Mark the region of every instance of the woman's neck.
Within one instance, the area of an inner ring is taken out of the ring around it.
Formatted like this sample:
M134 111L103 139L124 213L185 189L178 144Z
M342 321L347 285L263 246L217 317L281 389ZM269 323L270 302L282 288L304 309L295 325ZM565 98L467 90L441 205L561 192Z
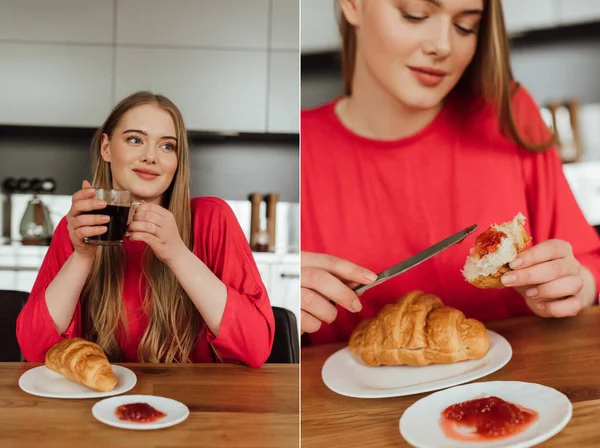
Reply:
M430 109L420 109L412 108L400 102L378 86L374 79L364 80L354 78L352 95L344 98L336 104L336 114L345 127L354 133L364 137L376 140L396 140L411 136L423 129L433 121L442 109L442 104ZM357 69L356 76L361 76Z

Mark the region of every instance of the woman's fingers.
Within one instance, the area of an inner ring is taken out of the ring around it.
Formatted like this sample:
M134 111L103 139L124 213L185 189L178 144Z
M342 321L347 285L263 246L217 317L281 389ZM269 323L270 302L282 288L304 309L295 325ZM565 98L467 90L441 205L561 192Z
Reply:
M136 210L132 218L132 221L145 222L149 222L154 224L159 227L163 227L165 224L165 218L154 211L140 211Z
M95 189L91 188L84 188L84 189L77 191L72 197L72 204L73 204L78 201L85 199L94 198L95 194Z
M107 232L108 228L105 226L93 226L89 227L81 227L75 230L75 234L79 240L83 240L84 238L89 237L101 235Z
M555 239L544 241L532 247L521 252L510 264L510 268L519 270L543 263L548 261L567 257L568 255L572 255L572 248L569 242Z
M581 275L571 275L525 289L525 294L527 298L540 300L557 299L577 295L583 287L583 280Z
M336 319L338 311L334 305L333 305L321 295L315 291L307 288L301 288L301 309L309 313L316 318L327 323L331 323Z
M75 217L83 213L88 212L95 210L100 210L106 208L107 202L95 199L82 199L73 203L71 210L71 215Z
M326 271L343 280L347 281L356 282L359 284L369 284L373 282L377 279L377 275L371 271L346 260L331 255L306 252L302 252L301 257L301 263L303 267L319 268Z
M73 229L77 229L81 227L103 225L101 224L106 224L110 221L110 217L106 215L86 214L82 214L77 216L73 219Z
M132 233L135 232L142 232L149 233L155 235L159 234L160 227L155 224L151 222L141 221L134 221L129 224L128 228L128 232Z
M362 306L357 296L352 290L355 286L372 283L377 279L377 275L369 270L343 259L331 255L307 252L301 252L301 327L303 332L315 332L320 328L323 322L331 323L337 318L337 304L352 312L358 312L362 310Z
M309 313L301 309L301 331L308 333L313 333L319 330L323 322L316 318Z
M579 263L573 258L561 258L544 262L525 268L514 270L507 273L502 276L501 281L505 286L518 287L532 285L536 285L548 282L567 276L579 273Z
M572 296L561 300L547 301L538 301L531 306L535 306L538 311L536 314L547 317L555 317L557 318L573 316L577 315L582 310L582 302L578 296Z
M315 291L322 296L333 301L352 312L357 312L361 310L362 306L355 293L340 280L330 273L322 269L310 267L303 267L301 270L301 286Z

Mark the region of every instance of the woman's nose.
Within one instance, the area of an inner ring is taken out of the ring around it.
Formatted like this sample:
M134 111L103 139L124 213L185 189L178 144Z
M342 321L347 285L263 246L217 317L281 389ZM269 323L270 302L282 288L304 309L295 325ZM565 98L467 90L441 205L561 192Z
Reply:
M449 56L451 52L451 38L450 36L452 24L444 22L439 24L424 45L424 50L426 54L440 58L444 58Z
M147 145L144 150L143 154L142 155L142 161L149 163L155 163L156 161L156 148L152 145Z

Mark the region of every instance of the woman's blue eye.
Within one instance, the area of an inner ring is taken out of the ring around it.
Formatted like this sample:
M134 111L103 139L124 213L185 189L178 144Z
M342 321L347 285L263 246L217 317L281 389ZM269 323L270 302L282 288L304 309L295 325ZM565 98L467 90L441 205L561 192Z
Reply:
M140 139L137 137L129 137L128 140L129 141L135 144L137 144L141 143L141 139Z
M168 150L173 150L175 149L174 145L170 143L167 143L163 145L164 148Z

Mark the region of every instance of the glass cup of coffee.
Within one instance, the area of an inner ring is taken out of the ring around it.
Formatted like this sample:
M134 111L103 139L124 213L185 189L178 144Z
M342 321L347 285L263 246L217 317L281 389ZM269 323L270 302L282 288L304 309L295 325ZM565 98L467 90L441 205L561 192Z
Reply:
M106 208L84 212L87 214L106 215L110 217L110 221L104 225L109 229L103 234L84 238L85 243L94 245L111 246L115 246L122 245L127 230L130 207L132 206L131 195L129 191L97 188L95 191L95 199L106 201L107 205Z

